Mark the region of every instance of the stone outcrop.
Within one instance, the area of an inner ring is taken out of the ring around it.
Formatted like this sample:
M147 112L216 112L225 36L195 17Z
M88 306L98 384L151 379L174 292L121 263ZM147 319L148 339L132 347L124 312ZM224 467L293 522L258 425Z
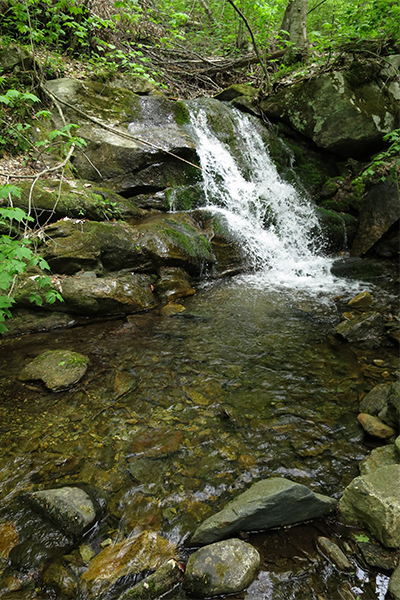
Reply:
M243 530L248 531L260 530L297 523L326 515L336 507L336 500L313 492L303 485L281 478L276 477L260 481L240 495L221 511L210 517L200 525L191 538L191 544L196 545L208 544L222 539L232 533Z
M400 87L396 77L398 73L398 65L394 61L389 74L380 72L375 61L360 62L354 59L347 70L320 74L281 90L261 100L261 108L271 119L281 119L292 126L298 132L311 139L321 148L346 157L362 158L375 151L381 144L385 134L400 126Z
M237 539L231 539L206 546L193 554L188 561L185 574L184 587L192 595L202 598L238 592L248 587L255 577L260 563L260 556L257 550L249 544Z
M345 523L362 526L375 536L378 541L390 548L397 548L400 544L400 465L390 465L373 471L368 474L355 478L347 487L339 503L340 510L342 518Z

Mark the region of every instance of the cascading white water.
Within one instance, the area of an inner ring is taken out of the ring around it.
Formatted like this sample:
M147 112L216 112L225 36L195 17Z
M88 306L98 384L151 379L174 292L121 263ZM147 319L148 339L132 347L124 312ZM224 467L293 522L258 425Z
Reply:
M230 231L241 244L247 255L251 267L257 270L257 279L288 287L327 288L335 279L329 274L332 260L323 255L323 244L317 215L311 203L303 197L288 183L282 180L255 125L250 117L234 109L228 108L235 135L241 139L240 167L227 145L220 141L209 123L207 111L201 105L191 104L191 121L198 143L197 148L203 172L204 189L207 200L207 209L221 215L225 220Z

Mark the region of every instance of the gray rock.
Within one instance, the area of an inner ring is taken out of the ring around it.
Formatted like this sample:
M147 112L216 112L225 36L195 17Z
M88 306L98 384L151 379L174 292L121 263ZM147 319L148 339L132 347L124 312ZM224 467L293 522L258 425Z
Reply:
M376 312L367 312L348 320L344 320L335 328L336 332L350 342L364 342L370 347L376 347L380 345L380 341L379 338L383 336L385 332L384 319L380 313Z
M356 478L347 487L339 503L340 510L343 521L348 524L361 525L374 535L379 542L388 547L396 547L400 545L400 465L393 465L380 468L369 473Z
M93 503L89 496L83 489L76 487L64 487L62 488L28 493L24 496L28 502L34 509L43 514L46 518L52 522L63 532L76 538L80 537L96 520L96 511Z
M320 551L329 559L332 564L342 571L350 571L354 569L352 565L344 553L337 544L328 538L322 536L317 538L317 545Z
M360 412L369 414L375 416L379 414L382 409L386 406L388 397L390 392L390 385L386 384L379 384L372 389L360 402Z
M386 423L395 428L398 432L400 428L400 382L398 381L392 384L387 400L387 413L384 419Z
M377 149L382 142L383 136L400 125L399 99L392 94L388 86L376 77L372 63L371 72L362 82L350 68L347 72L335 72L319 75L311 79L286 88L262 100L260 106L267 115L275 119L282 119L302 134L312 139L318 146L347 157L361 158Z
M366 475L382 467L400 464L400 457L394 444L391 444L373 449L370 454L365 457L359 464L360 475Z
M37 357L22 370L18 378L20 381L38 380L42 380L48 388L54 391L66 390L72 387L83 377L86 372L89 361L89 358L79 353L66 350L48 350Z
M400 436L398 436L395 441L395 446L399 454L400 454Z
M392 596L394 600L400 600L400 564L393 572L389 582L389 586L388 589Z
M351 249L351 256L360 256L365 255L399 219L400 209L400 196L397 182L391 178L387 178L384 182L380 182L369 191L360 209L360 220L359 225L355 239Z
M320 517L332 511L336 505L336 500L313 492L305 486L282 478L277 477L260 481L235 499L221 511L212 516L202 523L192 536L191 542L195 545L209 544L241 530L251 531L292 524Z
M249 544L237 539L232 539L212 544L200 549L189 558L185 574L184 587L189 593L201 598L238 592L248 587L255 577L260 564L260 556L256 549Z
M176 586L183 578L183 574L179 565L174 559L170 559L163 564L160 568L137 584L123 593L118 600L153 600L161 596Z

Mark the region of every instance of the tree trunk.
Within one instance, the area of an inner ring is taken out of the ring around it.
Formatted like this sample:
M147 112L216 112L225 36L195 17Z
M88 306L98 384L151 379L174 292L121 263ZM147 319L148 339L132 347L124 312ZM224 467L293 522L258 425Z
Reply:
M288 33L287 38L290 42L285 52L284 58L283 62L288 65L304 61L308 55L308 44L306 23L308 7L308 0L290 0L285 12L281 27L281 29Z

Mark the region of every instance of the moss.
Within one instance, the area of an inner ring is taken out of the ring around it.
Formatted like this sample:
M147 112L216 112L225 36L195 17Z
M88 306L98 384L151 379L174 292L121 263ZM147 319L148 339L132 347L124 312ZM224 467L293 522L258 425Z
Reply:
M204 235L198 233L196 229L185 223L180 223L173 220L169 219L168 224L174 227L166 227L164 231L168 237L188 254L188 255L206 260L210 258L212 250L210 243Z
M175 117L175 120L178 125L182 125L186 124L190 122L190 117L188 109L184 103L180 101L176 101L173 105L173 109Z
M203 189L199 186L179 186L181 187L167 189L165 193L165 206L167 210L186 211L205 205L205 197Z

